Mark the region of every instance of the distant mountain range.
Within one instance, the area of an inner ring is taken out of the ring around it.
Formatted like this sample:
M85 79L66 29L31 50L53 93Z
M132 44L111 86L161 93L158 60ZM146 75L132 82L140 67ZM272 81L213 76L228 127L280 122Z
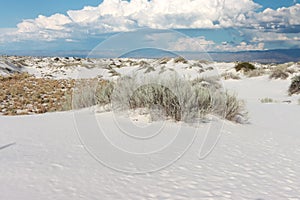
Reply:
M247 61L263 63L279 63L292 62L296 62L300 61L300 49L277 49L275 50L254 51L234 52L210 52L209 54L215 62L216 61L223 61L227 62L238 61Z
M22 51L0 52L0 54L18 55L25 56L59 56L64 57L66 56L71 57L94 57L103 58L120 57L143 58L152 58L171 57L182 56L188 59L194 59L209 60L221 62L228 62L243 61L265 63L275 63L296 62L300 61L300 49L277 49L273 50L253 51L229 52L172 52L155 49L147 48L149 49L144 49L132 51L121 55L117 53L113 54L105 52L95 52L91 55L89 50L77 51L79 50L73 51L32 51L28 52Z

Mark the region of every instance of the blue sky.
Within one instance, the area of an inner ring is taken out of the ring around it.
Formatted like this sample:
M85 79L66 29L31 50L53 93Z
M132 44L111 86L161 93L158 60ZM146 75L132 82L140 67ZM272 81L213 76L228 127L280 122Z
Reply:
M1 1L0 13L1 19L6 19L0 21L0 28L13 28L24 19L31 19L36 17L40 14L44 15L49 16L56 13L61 13L65 14L69 10L74 10L83 8L85 6L96 6L100 4L103 0L82 0L78 1L70 0L52 0L48 1L34 0L28 0L24 1L16 0L11 0L7 1ZM262 9L269 8L277 9L284 6L287 7L292 6L296 2L300 2L299 0L296 1L292 0L256 0L254 1L262 5Z
M300 48L300 0L213 0L209 1L201 0L177 0L173 1L163 0L133 0L129 1L115 0L87 0L83 1L65 0L53 0L49 1L31 0L23 1L17 0L1 1L0 14L0 53L51 51L90 51L104 41L109 40L109 44L117 49L125 46L119 47L111 44L117 41L111 40L112 35L120 34L142 29L143 34L138 33L130 35L137 40L132 40L135 47L154 46L160 45L160 48L176 51L237 51L260 50L284 48ZM145 28L150 28L149 33L145 33ZM167 33L161 30L171 30ZM160 39L164 37L164 42Z
M30 19L35 18L40 14L44 15L49 16L56 13L66 13L66 11L74 9L81 9L85 6L89 5L90 6L96 6L103 1L99 0L79 0L81 1L75 0L49 0L45 1L37 0L28 0L24 1L16 0L10 0L1 2L0 13L1 19L6 19L0 21L0 28L13 28L24 19Z

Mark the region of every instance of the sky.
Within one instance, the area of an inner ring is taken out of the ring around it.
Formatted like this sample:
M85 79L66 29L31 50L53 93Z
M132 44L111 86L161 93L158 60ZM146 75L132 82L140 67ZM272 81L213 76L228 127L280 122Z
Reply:
M53 0L49 1L31 0L22 1L18 0L1 1L0 16L0 54L10 54L22 52L51 52L69 51L67 52L94 51L105 52L119 50L123 52L143 48L156 48L165 49L169 51L214 52L240 51L300 48L300 0L184 0L176 0L172 1L166 0L83 0L79 1L69 0Z

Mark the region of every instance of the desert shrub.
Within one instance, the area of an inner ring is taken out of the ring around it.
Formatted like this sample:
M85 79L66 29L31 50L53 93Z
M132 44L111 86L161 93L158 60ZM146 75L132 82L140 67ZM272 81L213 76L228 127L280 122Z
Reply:
M252 77L256 77L261 76L265 74L265 70L261 68L257 69L251 70L248 71L245 71L245 74L246 76L251 78Z
M235 70L237 71L241 71L246 72L256 69L254 65L250 63L246 62L239 62L241 63L237 63L235 66Z
M269 77L271 79L286 79L290 76L289 75L287 72L287 67L277 66L279 67L275 67L274 70L273 68Z
M210 79L206 80L204 85L203 83L205 79L201 80L199 79L190 82L184 81L175 76L172 76L167 79L153 79L148 85L146 80L141 79L138 77L124 77L115 84L110 85L115 89L109 89L110 92L105 101L98 101L98 106L105 106L110 103L112 108L116 111L125 111L129 109L147 108L150 109L159 107L159 108L163 109L167 116L171 117L177 121L191 121L194 119L201 118L208 114L214 114L227 119L235 121L239 116L243 116L243 105L240 100L237 99L235 95L231 95L223 91L220 85ZM102 91L101 96L107 96Z
M216 89L220 89L222 87L220 83L219 82L218 83L219 79L218 77L200 77L193 79L191 82L192 86L194 86L199 84L203 87L204 87L216 90Z
M231 94L227 92L225 93L226 97L225 118L226 119L228 120L237 122L242 123L246 120L247 120L247 113L245 110L245 108L244 101L239 100L236 95Z
M89 107L95 105L96 105L97 100L96 99L95 93L97 88L98 82L98 80L96 79L87 80L81 79L83 80L78 80L75 85L74 91L73 92L72 105L73 109L77 109Z
M140 66L140 68L147 68L151 66L149 63L143 60L138 63L136 64Z
M116 70L112 68L109 70L109 74L110 73L112 77L115 76L121 76L121 74L116 71Z
M150 84L148 85L144 85L135 90L131 96L129 100L129 105L130 109L143 108L148 108L150 109L154 107L158 107L163 108L167 116L169 116L173 118L178 121L181 120L181 108L179 102L179 100L175 94L168 88L161 85L155 84Z
M168 57L165 57L158 60L159 65L160 64L166 64L172 59Z
M300 75L293 77L292 80L291 84L290 84L288 92L289 92L289 95L298 94L300 93Z
M152 66L151 66L147 67L147 69L145 71L145 73L148 73L156 71L154 70L156 69Z
M231 72L225 72L227 73L223 73L221 76L226 80L232 79L237 80L241 79L240 78L239 76Z
M97 87L95 92L96 104L100 104L102 105L109 104L111 99L111 96L113 92L114 86L114 82L109 81L105 80L103 80L97 84Z
M174 59L174 63L184 63L185 64L189 62L185 59L186 58L181 57L177 57Z

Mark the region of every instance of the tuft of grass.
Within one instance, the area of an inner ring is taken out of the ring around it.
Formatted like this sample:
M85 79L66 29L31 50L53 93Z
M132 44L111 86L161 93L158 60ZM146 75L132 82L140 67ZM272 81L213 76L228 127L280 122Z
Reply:
M254 65L248 62L239 62L241 63L237 63L235 66L235 70L238 71L249 72L247 71L255 70L256 68Z
M236 122L241 123L243 123L247 118L247 113L245 110L245 105L244 101L238 99L236 95L233 95L227 92L226 93L226 99L225 115L225 119Z
M273 68L269 77L271 79L282 79L284 80L288 78L289 76L288 72L287 71L287 67L285 66L280 66Z
M264 69L260 68L257 69L256 67L256 69L247 71L245 73L246 76L250 78L252 77L256 77L264 75L266 73Z
M289 95L298 94L300 93L300 75L294 77L293 76L292 81L289 87L288 91Z
M95 96L96 100L96 104L103 105L109 104L111 99L111 97L113 92L115 83L107 80L103 80L99 82L97 86Z
M172 59L168 57L163 57L165 58L162 58L158 60L159 64L166 64Z
M262 104L263 103L272 103L275 101L271 98L264 98L260 100Z
M227 73L223 73L221 76L226 80L233 79L233 80L237 80L241 79L239 76L231 72L225 72Z
M77 109L89 107L95 105L96 105L97 100L96 99L95 94L97 87L98 83L102 84L101 83L101 82L96 79L80 79L82 80L77 80L73 93L72 104L73 109Z

